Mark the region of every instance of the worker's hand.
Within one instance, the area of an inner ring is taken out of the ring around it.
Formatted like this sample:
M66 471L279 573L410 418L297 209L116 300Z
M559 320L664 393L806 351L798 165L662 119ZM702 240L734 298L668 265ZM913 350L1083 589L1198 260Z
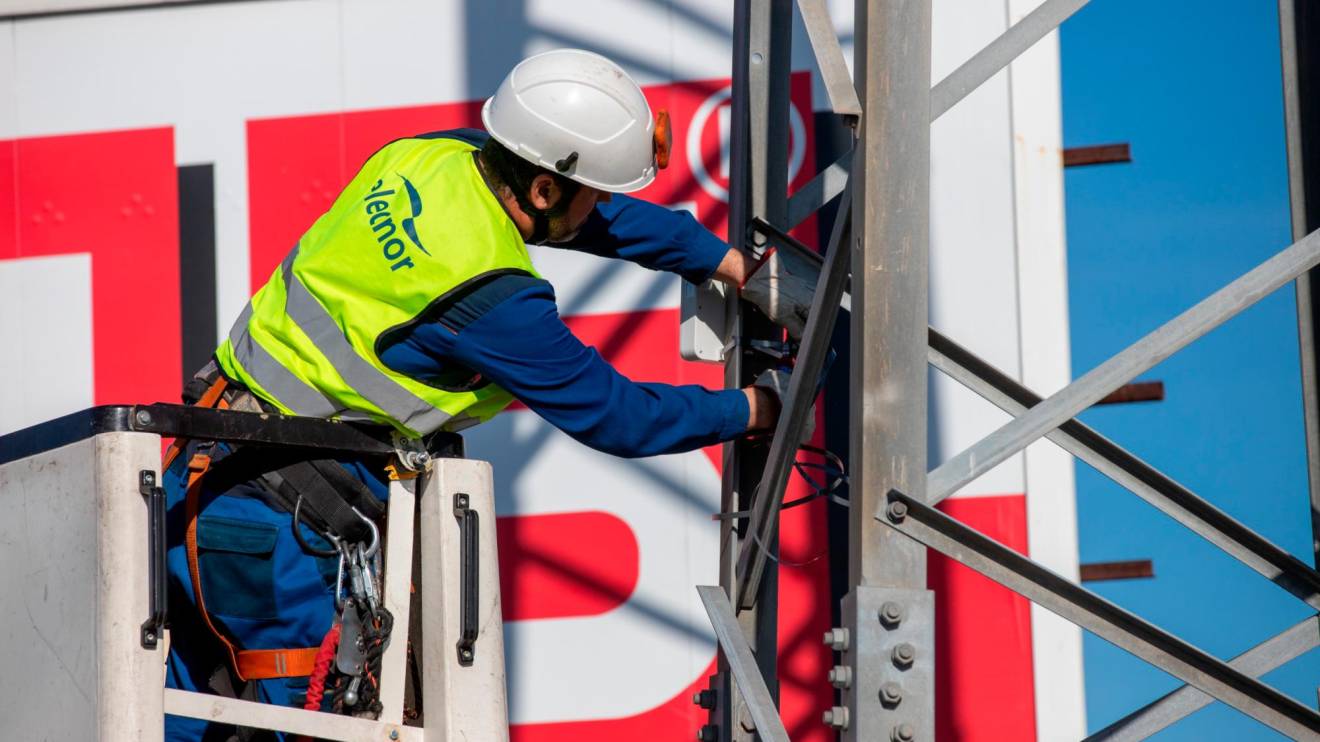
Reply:
M789 250L770 248L760 263L747 278L741 289L741 296L762 311L768 318L785 328L794 340L801 340L819 275L819 266Z
M790 374L785 370L771 369L764 372L744 391L748 396L751 407L748 429L753 430L773 429L776 425L788 392ZM814 402L807 415L800 442L808 442L814 432L815 420Z

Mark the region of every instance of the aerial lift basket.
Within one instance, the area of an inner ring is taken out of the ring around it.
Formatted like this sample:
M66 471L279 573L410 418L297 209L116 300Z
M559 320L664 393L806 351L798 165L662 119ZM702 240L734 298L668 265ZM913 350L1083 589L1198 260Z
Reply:
M461 458L461 440L429 459L420 477L391 483L385 551L384 601L399 627L383 658L380 697L384 710L378 720L359 719L163 688L165 650L164 498L159 486L162 437L218 439L258 445L302 445L337 451L380 454L393 451L393 443L365 427L326 421L162 405L96 407L0 437L0 561L0 636L0 698L0 736L5 739L162 740L164 713L203 718L331 740L508 740L507 706L491 468L489 463ZM407 630L413 585L419 592L422 726L404 725Z

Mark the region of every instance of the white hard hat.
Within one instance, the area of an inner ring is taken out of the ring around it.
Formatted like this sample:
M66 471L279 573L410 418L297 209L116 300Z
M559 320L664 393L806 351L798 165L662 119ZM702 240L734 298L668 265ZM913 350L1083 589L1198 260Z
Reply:
M664 110L656 120L640 88L621 67L601 55L578 49L561 49L538 54L522 61L507 75L496 92L482 107L482 122L491 136L519 157L578 182L604 191L624 193L639 190L653 181L658 167L665 166L668 155L668 120Z

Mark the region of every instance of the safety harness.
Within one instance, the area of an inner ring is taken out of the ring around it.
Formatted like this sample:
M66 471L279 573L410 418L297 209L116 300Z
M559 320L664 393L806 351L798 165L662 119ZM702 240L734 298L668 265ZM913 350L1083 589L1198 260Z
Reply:
M379 713L378 689L381 658L389 642L394 618L382 604L380 586L380 534L375 522L385 515L384 505L357 479L336 462L306 451L241 448L220 457L213 457L214 442L204 442L189 459L185 509L185 552L196 605L205 625L224 649L233 678L239 683L278 678L311 677L305 708L319 710L326 689L332 690L332 711L350 714ZM223 484L255 481L267 495L268 504L293 514L293 533L304 551L317 557L339 557L335 597L337 617L319 646L278 649L242 649L214 622L206 606L201 577L197 531L203 483ZM217 372L197 378L185 397L195 397L194 406L230 409L230 395L242 392ZM168 468L187 446L187 440L176 439L165 453L162 469ZM324 550L306 541L299 526L306 525L334 547ZM233 696L233 681L213 684L215 688Z

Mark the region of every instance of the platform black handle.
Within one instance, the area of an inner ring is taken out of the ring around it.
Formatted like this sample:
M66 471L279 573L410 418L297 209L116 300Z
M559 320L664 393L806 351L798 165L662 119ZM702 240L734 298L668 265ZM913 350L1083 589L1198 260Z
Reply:
M154 650L167 623L168 614L167 581L166 503L165 492L157 483L156 473L151 470L141 470L139 474L139 491L146 498L148 507L148 573L149 617L141 626L140 633L141 647Z
M470 507L470 496L464 493L457 493L454 497L454 514L459 524L460 588L460 635L456 646L459 665L471 666L474 660L479 620L479 514Z

